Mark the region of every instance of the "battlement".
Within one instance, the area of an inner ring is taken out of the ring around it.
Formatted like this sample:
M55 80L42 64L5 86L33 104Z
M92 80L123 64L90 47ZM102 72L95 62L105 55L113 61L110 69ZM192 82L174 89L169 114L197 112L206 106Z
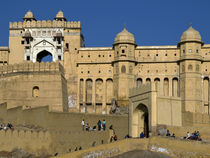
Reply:
M63 76L64 74L64 69L62 65L58 62L54 62L50 63L48 62L44 63L44 62L39 63L39 62L34 63L30 62L24 62L26 63L10 65L6 65L0 66L0 76L2 76L10 73L27 72L60 72Z
M20 138L26 138L26 137L30 139L30 138L33 139L48 140L50 139L50 133L47 131L38 131L22 129L12 129L14 130L7 129L9 130L4 131L6 130L1 130L0 133L0 138L4 137L11 138L9 139L14 138L15 138L15 139L19 137Z
M39 21L32 21L16 22L10 22L9 27L10 30L15 29L32 28L68 28L77 29L81 29L81 25L80 21L73 21L69 22L61 21L52 20L54 21L48 20L49 21L43 20L44 21L37 20Z

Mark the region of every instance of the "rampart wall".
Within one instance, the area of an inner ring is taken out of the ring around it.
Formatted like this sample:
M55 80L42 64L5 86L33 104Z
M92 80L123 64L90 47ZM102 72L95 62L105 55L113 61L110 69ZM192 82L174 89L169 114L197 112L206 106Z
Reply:
M60 72L64 77L64 69L62 65L58 62L54 62L50 63L48 62L44 63L44 62L39 63L39 62L34 63L30 62L23 62L25 63L10 65L6 65L0 66L0 77L2 77L6 75L7 74L13 73L30 72L56 72L54 71Z
M26 150L31 153L35 153L38 155L47 154L49 150L51 153L52 151L53 150L49 148L52 143L51 137L49 132L40 131L38 132L27 130L12 130L8 129L7 131L1 130L0 133L0 139L1 139L0 143L0 147L1 151L11 151L14 149L22 149Z
M8 108L14 108L12 107L22 106L28 108L39 106L43 106L50 105L51 110L64 111L68 111L68 102L67 97L68 99L67 88L67 82L64 76L64 71L63 66L58 62L54 63L38 63L26 62L22 64L6 65L0 67L0 88L1 86L0 93L0 103L4 102L8 102Z
M108 128L112 124L118 139L123 139L126 134L128 134L128 115L106 115L88 114L76 113L54 112L49 112L49 106L27 109L23 109L21 106L9 109L7 109L7 105L8 104L4 103L0 105L0 121L6 123L13 123L14 127L19 126L29 127L32 125L36 127L42 128L49 132L51 140L45 145L47 150L47 147L51 154L56 152L61 153L66 153L70 148L73 152L77 146L78 149L80 146L84 149L92 146L94 142L96 146L102 143L102 139L104 144L109 142L109 132ZM107 123L107 131L93 131L87 132L82 130L81 122L83 118L91 127L98 124L97 123L100 118L101 122L104 118ZM30 140L26 143L30 146ZM13 137L14 141L17 138ZM39 150L36 147L37 153ZM48 146L51 142L50 148ZM14 146L9 143L8 145ZM32 147L33 149L33 142Z
M80 21L76 22L78 21L67 22L63 21L59 21L53 20L54 21L48 20L49 21L43 20L44 21L37 20L39 21L29 21L19 22L21 21L17 22L10 22L9 27L10 31L11 29L15 29L32 28L57 28L61 27L64 28L62 27L69 28L81 28L81 24Z
M58 156L60 158L67 158L71 157L76 158L93 158L114 157L125 157L125 155L121 156L121 154L128 152L130 152L130 153L126 155L131 157L135 155L136 157L136 154L132 154L131 150L132 151L138 151L145 150L163 154L174 158L196 158L201 157L206 158L210 156L209 145L209 143L198 142L194 141L183 140L171 138L161 137L152 137L148 139L127 139L109 144L99 146L76 152ZM159 155L156 157L160 157ZM139 154L141 153L140 151Z

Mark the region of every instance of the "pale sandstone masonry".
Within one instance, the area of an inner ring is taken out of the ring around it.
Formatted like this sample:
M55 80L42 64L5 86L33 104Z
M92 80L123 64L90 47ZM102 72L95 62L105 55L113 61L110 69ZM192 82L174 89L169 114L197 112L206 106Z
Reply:
M42 61L43 57L51 54L53 62L59 61L64 66L64 76L67 82L68 104L71 111L76 111L92 113L109 113L112 100L116 100L119 106L128 106L129 102L129 89L140 86L145 83L157 83L158 96L171 96L180 97L182 101L182 109L185 111L203 113L209 114L209 75L210 45L202 43L200 33L191 27L184 32L179 43L173 46L137 46L134 35L127 31L126 28L116 36L112 47L84 47L84 38L81 31L81 25L80 21L74 21L70 22L66 20L62 11L58 12L54 20L44 20L40 21L36 19L31 11L28 11L24 17L22 22L10 22L9 29L9 47L0 47L0 65L6 65L20 64L27 61L33 63ZM28 91L32 91L29 87Z

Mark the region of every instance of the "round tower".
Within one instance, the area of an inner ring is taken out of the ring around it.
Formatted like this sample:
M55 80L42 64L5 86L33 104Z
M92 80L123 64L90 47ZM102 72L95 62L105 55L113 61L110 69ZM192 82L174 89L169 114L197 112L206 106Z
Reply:
M184 111L195 112L202 112L202 92L201 85L202 87L201 70L201 65L202 59L201 52L201 48L204 43L201 41L201 37L200 33L191 26L182 34L181 39L181 40L178 44L179 49L180 47L180 94L182 101L182 106Z
M134 72L133 72L135 65L135 50L136 44L134 36L132 33L128 32L126 28L124 26L124 29L119 33L117 35L114 41L113 47L114 49L114 59L113 63L114 69L114 77L113 75L114 83L114 90L115 98L117 99L119 107L120 106L128 106L129 102L128 101L129 93L129 89L134 87Z

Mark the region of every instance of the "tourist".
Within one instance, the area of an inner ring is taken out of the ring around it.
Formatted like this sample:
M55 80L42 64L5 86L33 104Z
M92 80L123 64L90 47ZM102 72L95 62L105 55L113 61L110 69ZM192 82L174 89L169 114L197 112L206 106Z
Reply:
M82 131L84 131L85 125L85 123L84 118L81 123L82 127Z
M75 151L77 151L78 150L76 146Z
M87 132L88 131L89 131L90 128L88 122L85 127Z
M110 125L109 129L112 130L113 129L113 125Z
M166 136L170 136L170 132L171 131L167 130Z
M118 139L116 134L115 134L113 139L115 140L113 141L117 141L117 139Z
M189 132L187 132L187 136L186 139L189 139L191 136Z
M7 130L7 126L5 125L3 129L6 131Z
M129 134L126 134L128 135L125 135L124 139L125 137L125 139L130 138Z
M96 131L96 126L91 127L93 128L90 127L90 131Z
M82 150L82 147L80 145L79 150Z
M144 133L142 131L140 134L140 138L144 138Z
M98 131L101 131L101 121L99 120L97 124L98 126Z
M105 118L102 123L103 129L105 132L106 128L106 123Z
M175 134L173 133L171 137L175 138Z
M3 127L0 123L0 130L4 129L3 128Z

